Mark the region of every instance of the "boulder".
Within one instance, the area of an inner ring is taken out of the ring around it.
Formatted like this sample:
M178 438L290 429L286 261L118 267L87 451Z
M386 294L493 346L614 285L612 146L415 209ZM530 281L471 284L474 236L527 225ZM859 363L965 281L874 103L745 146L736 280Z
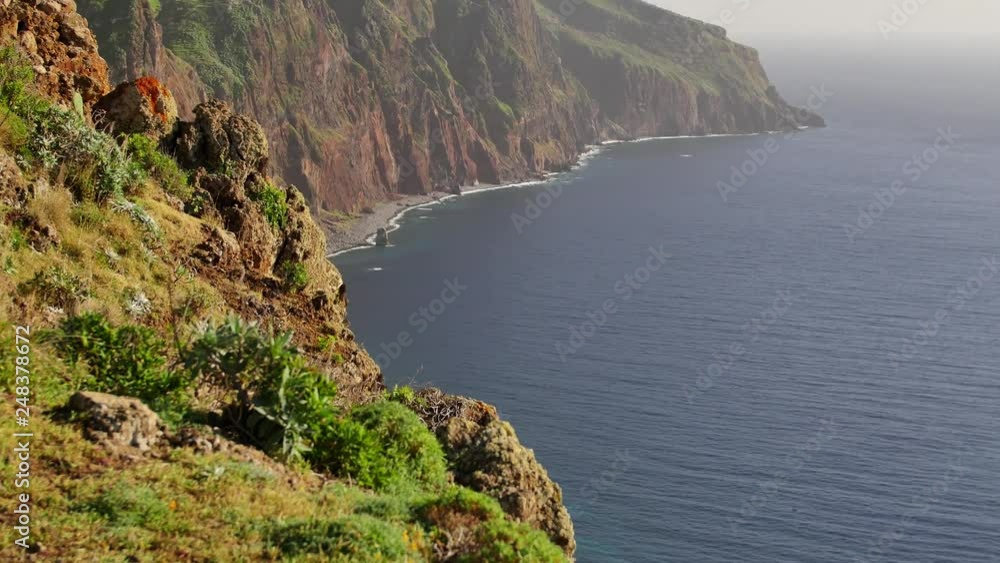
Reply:
M85 437L111 447L126 447L146 451L158 444L164 435L164 427L157 414L138 399L95 392L77 392L70 399L68 408L82 415Z
M120 84L113 91L101 98L94 107L94 121L100 126L110 128L114 133L125 134L145 134L159 140L172 130L178 118L177 104L169 90L156 79L152 77L143 77L136 80Z
M525 522L546 533L571 558L576 546L572 521L564 505L561 488L549 476L532 451L521 444L510 424L495 418L485 417L489 421L483 424L457 415L438 430L439 439L443 443L457 483L496 498L506 513L516 520Z
M375 245L381 247L385 247L389 245L389 240L388 231L384 228L378 228L375 239Z
M266 174L268 159L268 143L261 125L245 115L234 113L228 103L218 100L211 100L197 106L194 110L194 121L181 123L172 142L175 154L182 165L191 169L203 168L210 172L224 174L242 183L250 173Z

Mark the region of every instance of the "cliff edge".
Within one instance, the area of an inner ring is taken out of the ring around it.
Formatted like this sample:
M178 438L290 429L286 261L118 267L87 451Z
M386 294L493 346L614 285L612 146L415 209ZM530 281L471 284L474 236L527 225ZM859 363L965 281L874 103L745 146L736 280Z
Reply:
M203 560L564 561L574 553L573 529L559 489L511 430L493 431L500 423L492 406L433 390L385 389L378 367L349 331L343 278L326 256L326 242L301 192L271 175L273 147L262 124L223 101L209 98L182 112L187 93L176 94L152 75L111 86L92 34L70 0L24 0L0 4L0 286L6 296L0 314L6 325L24 327L16 348L13 333L3 336L3 366L29 366L30 376L7 368L0 375L3 428L33 431L29 495L31 525L16 529L10 515L0 515L6 537L0 552L9 561L27 554L68 561L91 561L96 556L142 561ZM0 466L12 474L22 461L8 449L0 457ZM31 407L24 427L14 427L14 406ZM468 425L462 434L438 432L442 424Z

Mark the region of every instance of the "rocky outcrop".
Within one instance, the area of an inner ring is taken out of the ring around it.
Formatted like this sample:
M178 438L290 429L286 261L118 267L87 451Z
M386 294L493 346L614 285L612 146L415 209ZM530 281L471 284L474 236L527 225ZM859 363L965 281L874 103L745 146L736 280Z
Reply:
M98 127L105 128L119 134L147 134L157 139L161 138L172 131L178 117L177 105L171 92L154 77L145 76L133 81L119 84L114 90L100 99L94 106L94 120Z
M69 401L69 408L78 414L87 438L104 444L112 448L134 448L140 451L147 451L156 446L164 436L164 427L157 414L138 399L118 396L95 392L76 392Z
M457 483L487 494L497 499L507 514L520 521L526 522L547 533L554 543L572 557L576 546L572 522L563 502L561 489L549 476L530 450L521 444L509 423L495 419L480 423L461 417L455 417L439 430L438 434L445 447Z
M98 52L97 42L86 21L76 10L74 0L6 0L0 4L0 37L13 39L36 72L36 85L43 95L60 101L67 105L72 105L75 94L79 94L88 109L110 89L107 65Z

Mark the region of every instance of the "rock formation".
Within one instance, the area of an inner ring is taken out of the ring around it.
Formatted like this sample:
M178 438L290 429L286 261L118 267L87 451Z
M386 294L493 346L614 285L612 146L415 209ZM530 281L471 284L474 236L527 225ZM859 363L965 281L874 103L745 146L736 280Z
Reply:
M71 106L75 94L79 94L88 109L110 89L107 65L98 53L97 43L86 21L77 11L73 0L6 0L0 6L0 37L12 38L30 61L36 74L36 83L43 94Z
M94 106L94 120L99 127L112 129L115 133L129 134L136 133L148 134L158 140L171 132L178 117L177 105L171 92L154 77L144 76L134 81L122 83L111 92L100 99Z
M78 413L86 435L89 439L106 444L110 447L130 447L145 451L157 445L164 435L164 427L157 414L137 399L94 392L78 392L70 398L69 407Z

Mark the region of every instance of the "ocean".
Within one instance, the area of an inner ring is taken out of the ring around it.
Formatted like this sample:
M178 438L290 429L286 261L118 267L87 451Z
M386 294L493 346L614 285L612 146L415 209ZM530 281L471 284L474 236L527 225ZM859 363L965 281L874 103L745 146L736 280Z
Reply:
M944 38L833 41L770 36L753 39L773 80L790 102L815 105L830 127L791 134L652 140L603 146L576 169L545 182L461 197L408 213L392 236L393 246L344 253L333 258L347 280L350 320L358 337L383 366L388 384L428 384L495 404L562 487L575 523L579 562L1000 562L1000 107L1000 50L981 42Z

